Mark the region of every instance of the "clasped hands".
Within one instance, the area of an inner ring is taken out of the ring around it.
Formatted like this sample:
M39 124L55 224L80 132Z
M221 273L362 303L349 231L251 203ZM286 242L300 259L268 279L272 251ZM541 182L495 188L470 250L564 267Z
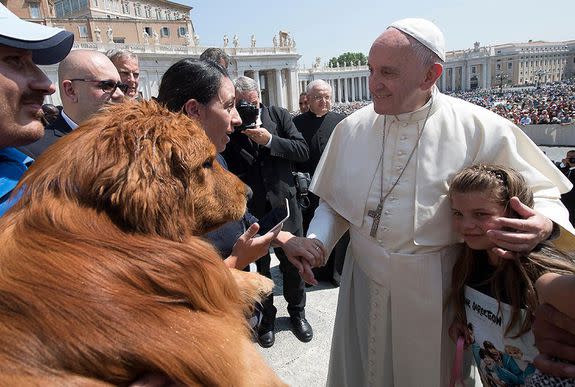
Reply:
M303 280L307 283L314 285L318 284L311 269L317 267L323 266L325 263L327 254L323 243L319 240L314 238L298 237L289 234L282 242L281 246L289 260L297 269Z

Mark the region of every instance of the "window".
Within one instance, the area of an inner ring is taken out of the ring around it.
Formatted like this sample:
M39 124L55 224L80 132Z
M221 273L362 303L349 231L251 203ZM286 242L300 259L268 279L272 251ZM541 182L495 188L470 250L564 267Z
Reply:
M33 18L41 18L40 4L35 2L34 3L30 2L29 5L30 17Z
M511 70L512 68L512 62L508 62L507 66L508 70Z
M88 37L88 33L87 26L85 25L78 25L79 35L79 36L83 38L87 38Z
M160 31L161 36L164 37L168 37L170 36L170 32L168 27L162 27Z
M187 32L187 28L185 27L180 26L179 28L178 26L178 35L179 37L183 37L186 36Z
M150 27L144 27L144 31L148 36L152 36L152 28Z

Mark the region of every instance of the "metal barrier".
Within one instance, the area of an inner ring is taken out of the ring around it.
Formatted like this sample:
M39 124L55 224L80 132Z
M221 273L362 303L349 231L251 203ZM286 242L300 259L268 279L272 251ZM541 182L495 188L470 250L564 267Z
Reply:
M564 125L556 124L542 124L540 125L533 125L519 126L530 138L534 143L540 146L558 146L575 147L575 124Z

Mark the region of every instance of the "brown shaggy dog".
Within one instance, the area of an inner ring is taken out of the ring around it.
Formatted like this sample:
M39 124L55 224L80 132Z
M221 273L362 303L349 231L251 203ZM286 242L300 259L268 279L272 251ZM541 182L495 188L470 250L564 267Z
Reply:
M152 102L119 104L96 116L53 146L37 160L21 182L22 198L0 221L0 385L126 385L145 375L160 374L180 385L282 385L251 342L245 317L254 301L272 289L270 281L258 275L229 270L211 245L196 237L230 220L241 218L245 210L245 185L215 162L216 150L200 127L184 115L171 113Z

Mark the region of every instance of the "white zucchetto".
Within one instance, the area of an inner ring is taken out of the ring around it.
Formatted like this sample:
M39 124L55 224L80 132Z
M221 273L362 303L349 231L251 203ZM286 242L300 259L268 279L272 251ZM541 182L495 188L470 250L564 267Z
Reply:
M394 22L387 28L395 28L409 35L424 45L436 54L443 61L445 61L445 41L444 36L440 29L432 22L421 18L406 18Z

